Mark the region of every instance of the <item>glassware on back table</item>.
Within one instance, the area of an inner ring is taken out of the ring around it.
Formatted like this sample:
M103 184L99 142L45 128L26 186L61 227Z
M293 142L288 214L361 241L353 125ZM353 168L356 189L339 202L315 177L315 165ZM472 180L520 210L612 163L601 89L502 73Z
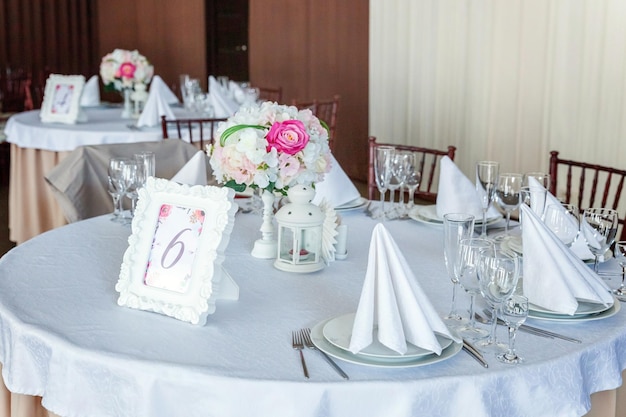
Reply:
M477 272L481 252L487 249L494 247L494 243L491 239L477 238L461 239L460 246L460 251L458 259L458 277L461 285L470 296L469 321L467 325L457 329L457 333L472 340L477 340L485 337L490 333L485 330L476 327L474 314L475 296L480 294L480 289Z
M509 235L510 216L512 211L516 210L520 204L520 193L523 181L523 177L521 174L513 173L504 173L499 176L498 183L495 193L497 201L500 206L505 212L506 217L505 230L504 236Z
M459 284L458 271L458 259L460 252L460 242L464 239L471 238L474 228L474 216L466 213L449 213L444 215L444 221L443 225L444 233L444 259L448 275L453 284L453 289L451 307L450 312L443 318L454 326L459 325L463 320L456 307L456 297Z
M407 168L407 172L406 176L405 185L408 191L408 202L407 213L414 205L415 193L421 182L421 175L423 168L423 162L421 158L419 153L413 152L409 152Z
M389 182L391 175L391 158L396 148L392 146L377 146L375 149L375 156L374 167L376 184L380 195L380 218L385 219L385 213L384 204L385 198L385 194L389 186Z
M396 207L402 207L403 199L402 187L403 187L405 181L407 161L405 157L405 151L395 150L391 157L390 170L391 168L391 175L389 179L390 201L391 202L390 217L393 218L399 217L399 213ZM398 199L398 204L395 203L395 193L396 189L400 191Z
M626 241L616 241L615 244L614 255L616 259L620 265L622 269L622 274L621 283L618 289L613 290L613 294L614 294L622 299L626 299L626 288L625 284L626 274Z
M581 230L589 249L594 256L594 272L598 272L599 257L605 254L615 240L618 226L618 215L616 211L612 209L602 208L589 208L584 210L581 223Z
M514 293L519 278L520 268L520 264L519 257L513 253L492 248L482 251L480 258L478 272L480 291L486 302L491 308L492 327L489 338L483 341L478 342L478 346L484 350L499 353L503 352L507 350L507 346L498 342L496 337L497 315L500 304Z
M488 210L492 202L497 185L499 170L499 163L492 161L481 161L476 164L476 189L481 201L483 212L481 237L486 237L486 219Z
M578 236L580 228L579 217L579 210L577 206L569 204L551 204L546 207L544 218L544 222L549 229L554 232L557 237L566 245L570 248Z
M526 296L514 294L505 300L500 307L500 318L504 321L508 328L509 343L508 350L504 353L497 355L497 359L504 363L511 364L515 364L523 362L523 358L518 355L515 349L515 339L517 330L525 321L528 316L529 308L529 304Z

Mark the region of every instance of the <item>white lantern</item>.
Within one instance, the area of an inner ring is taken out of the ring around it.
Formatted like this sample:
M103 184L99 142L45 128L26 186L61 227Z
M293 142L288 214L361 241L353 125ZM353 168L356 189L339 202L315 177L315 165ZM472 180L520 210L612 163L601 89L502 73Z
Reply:
M325 267L321 255L323 232L323 227L325 216L319 207L311 203L315 193L312 186L297 185L290 188L288 192L289 203L285 205L274 215L278 225L278 232L277 257L274 264L275 268L287 271L304 273L317 271Z

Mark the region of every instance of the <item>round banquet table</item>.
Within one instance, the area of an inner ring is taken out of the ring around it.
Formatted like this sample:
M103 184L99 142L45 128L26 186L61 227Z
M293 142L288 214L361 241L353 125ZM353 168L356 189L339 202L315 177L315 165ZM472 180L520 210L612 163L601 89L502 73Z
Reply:
M9 239L19 244L43 232L63 225L67 222L51 191L46 184L44 176L74 149L80 146L91 145L161 141L163 136L160 126L132 129L127 126L136 121L132 119L121 119L121 107L93 107L83 109L87 117L87 122L74 124L52 123L42 123L39 116L40 110L28 111L14 115L8 121L5 128L6 140L11 143L11 165L9 191ZM176 108L175 115L183 114L185 110Z
M488 370L463 351L442 362L411 368L370 367L337 360L351 380L342 380L315 351L304 351L311 378L304 380L298 354L291 348L291 330L314 326L322 321L356 310L364 278L371 232L377 222L358 211L340 213L349 230L347 259L334 262L321 271L302 275L275 270L271 261L251 257L252 241L259 236L260 215L237 214L223 265L240 287L239 301L218 300L217 309L201 327L160 315L118 306L115 288L130 230L103 216L75 223L45 233L13 249L0 260L0 356L4 384L13 393L40 396L43 407L61 416L152 416L215 416L224 417L257 416L337 416L400 417L419 416L582 416L591 409L591 415L624 415L616 395L626 363L626 309L602 320L574 324L531 320L532 324L582 339L581 344L520 333L516 344L527 363L515 366L502 364L488 356ZM409 220L385 223L433 305L443 315L450 306L451 285L443 265L441 229Z

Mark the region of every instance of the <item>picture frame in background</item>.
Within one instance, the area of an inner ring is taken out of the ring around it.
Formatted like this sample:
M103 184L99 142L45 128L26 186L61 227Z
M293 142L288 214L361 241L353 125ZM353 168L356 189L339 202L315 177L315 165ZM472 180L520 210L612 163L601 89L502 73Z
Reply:
M73 124L85 120L80 107L80 98L85 85L85 77L81 75L65 75L51 74L46 82L41 110L40 111L40 118L43 123L51 123L55 122L60 123Z
M132 233L129 239L129 245L124 255L119 277L115 289L119 292L118 305L162 314L197 325L204 325L208 315L214 313L216 300L237 300L239 296L238 286L222 267L224 252L228 244L238 206L233 201L235 191L226 187L182 185L168 180L150 177L145 187L139 190L139 197L132 223Z

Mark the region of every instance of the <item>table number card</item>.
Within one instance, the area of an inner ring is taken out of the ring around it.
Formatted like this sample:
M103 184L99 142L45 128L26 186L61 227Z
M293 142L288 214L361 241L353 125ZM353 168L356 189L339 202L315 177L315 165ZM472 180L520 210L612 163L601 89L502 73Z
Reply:
M85 85L85 78L81 75L75 75L67 76L55 74L51 74L46 82L40 116L41 121L45 123L54 122L72 124L87 120L80 107L80 98Z
M233 203L234 193L233 189L208 186L189 186L162 179L149 178L146 188L140 190L128 248L125 253L116 290L120 293L118 305L164 314L194 324L204 324L207 316L215 311L216 299L238 300L238 287L221 266L232 228L237 205Z

